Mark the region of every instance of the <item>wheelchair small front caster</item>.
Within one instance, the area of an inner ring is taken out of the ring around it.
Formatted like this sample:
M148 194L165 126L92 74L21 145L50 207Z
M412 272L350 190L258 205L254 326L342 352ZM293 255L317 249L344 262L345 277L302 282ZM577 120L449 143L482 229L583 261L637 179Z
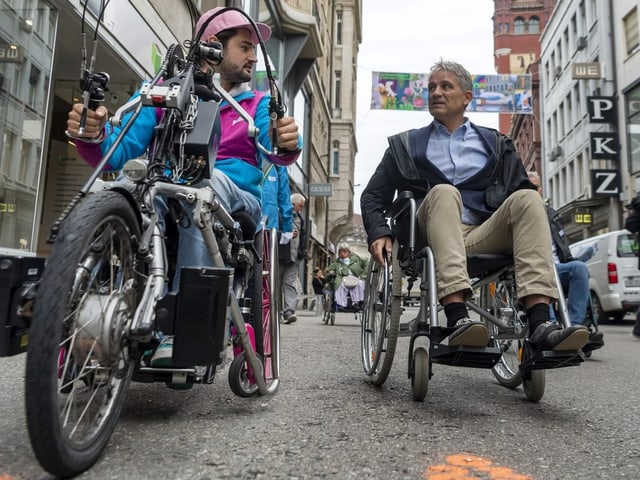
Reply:
M430 372L429 357L428 351L423 347L418 347L413 351L412 368L412 373L411 382L413 398L416 401L423 401L427 393Z

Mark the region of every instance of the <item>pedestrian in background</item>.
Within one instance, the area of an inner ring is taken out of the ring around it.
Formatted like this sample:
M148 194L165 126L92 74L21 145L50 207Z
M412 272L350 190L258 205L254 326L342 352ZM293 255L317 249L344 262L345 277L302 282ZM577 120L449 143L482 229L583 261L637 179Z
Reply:
M322 269L316 268L314 271L314 276L312 280L312 287L315 295L323 295L325 283L325 281Z
M282 243L288 243L293 236L293 211L290 199L290 189L287 169L278 165L268 164L264 170L263 179L262 202L262 213L267 217L266 226L267 229L275 228L278 232L278 237Z
M306 237L304 225L304 220L300 213L303 209L306 201L304 196L298 193L295 193L290 196L290 202L293 214L293 229L292 238L287 242L281 241L279 252L280 280L283 302L283 319L285 324L293 323L297 320L296 313L297 300L299 277L299 269L300 261L306 257Z

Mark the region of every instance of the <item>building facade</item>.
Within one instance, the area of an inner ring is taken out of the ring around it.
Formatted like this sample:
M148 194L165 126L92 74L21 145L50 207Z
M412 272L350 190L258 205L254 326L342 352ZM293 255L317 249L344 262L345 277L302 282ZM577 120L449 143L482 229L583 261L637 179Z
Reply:
M100 0L61 0L0 0L0 124L3 133L0 139L0 253L14 253L47 255L50 247L46 242L50 227L89 175L90 170L79 157L64 132L67 112L81 97L80 88L82 31L84 27L90 62L96 38L95 68L110 74L109 89L104 103L112 114L138 87L141 81L152 77L170 46L191 38L193 24L201 12L216 6L233 6L241 8L272 27L273 35L266 44L269 57L290 115L295 117L304 136L305 148L298 162L289 168L291 189L307 196L306 215L310 241L310 260L304 269L323 264L331 251L329 244L340 237L340 230L352 215L353 173L356 145L354 132L355 110L356 59L361 38L361 0L246 0L242 1L172 0L110 0L99 24ZM326 188L315 189L309 185L332 186L329 197Z
M535 65L540 57L540 35L549 20L557 0L494 0L494 62L497 74L527 74L530 66ZM499 130L504 133L508 133L511 127L512 115L508 114L499 114Z
M568 236L572 242L621 227L623 205L629 198L629 177L626 159L620 150L620 125L618 120L607 114L618 92L614 51L612 6L614 2L591 0L574 1L559 0L549 22L541 37L540 77L543 178L546 194L563 218Z

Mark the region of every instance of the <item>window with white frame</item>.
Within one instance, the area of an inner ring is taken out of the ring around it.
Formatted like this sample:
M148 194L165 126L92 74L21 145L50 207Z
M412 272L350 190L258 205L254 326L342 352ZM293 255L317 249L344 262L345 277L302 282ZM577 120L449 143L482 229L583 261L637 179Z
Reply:
M637 7L634 7L623 19L626 52L629 56L638 49L639 45L638 18Z
M514 34L524 34L525 32L525 22L524 18L520 17L518 17L514 19Z

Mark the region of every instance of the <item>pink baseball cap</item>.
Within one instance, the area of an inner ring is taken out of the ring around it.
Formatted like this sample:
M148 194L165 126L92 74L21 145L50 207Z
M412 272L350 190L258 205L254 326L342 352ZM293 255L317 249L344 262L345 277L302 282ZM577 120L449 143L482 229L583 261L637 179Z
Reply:
M247 29L251 34L252 41L254 45L259 43L258 37L251 23L239 10L228 9L224 12L217 15L209 22L202 35L201 38L205 39L211 36L215 36L222 31L230 29ZM195 30L195 34L197 34L205 21L225 7L216 7L204 13L197 22ZM269 26L265 24L256 22L257 27L263 40L266 41L271 35L271 30Z

